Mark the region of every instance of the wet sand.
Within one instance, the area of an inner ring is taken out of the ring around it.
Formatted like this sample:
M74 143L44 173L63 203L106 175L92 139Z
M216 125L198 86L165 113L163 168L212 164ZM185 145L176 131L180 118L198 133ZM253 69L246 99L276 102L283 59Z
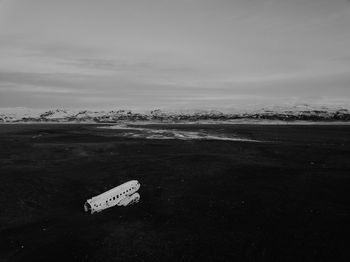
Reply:
M350 235L350 160L350 126L236 125L153 125L145 126L150 129L175 129L190 132L212 133L258 141L155 139L125 137L121 134L129 130L100 129L97 125L43 124L0 125L0 261L349 261L350 256L347 243ZM86 199L131 179L139 179L141 200L137 205L111 208L93 216L83 212L83 204Z

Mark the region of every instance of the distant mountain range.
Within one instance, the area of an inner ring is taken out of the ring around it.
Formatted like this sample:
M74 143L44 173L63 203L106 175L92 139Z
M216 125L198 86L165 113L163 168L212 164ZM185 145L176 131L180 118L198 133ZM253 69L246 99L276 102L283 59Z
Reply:
M92 123L113 123L125 121L146 121L169 122L185 122L208 121L221 121L248 120L265 120L296 121L300 120L309 121L350 121L350 109L343 107L312 106L303 104L305 105L287 106L282 107L278 106L274 107L243 111L235 110L227 110L223 111L215 110L186 110L180 111L162 110L158 109L146 112L134 112L130 110L90 111L92 110L68 110L64 109L44 110L37 110L22 108L14 108L0 109L0 123L33 122L69 122Z

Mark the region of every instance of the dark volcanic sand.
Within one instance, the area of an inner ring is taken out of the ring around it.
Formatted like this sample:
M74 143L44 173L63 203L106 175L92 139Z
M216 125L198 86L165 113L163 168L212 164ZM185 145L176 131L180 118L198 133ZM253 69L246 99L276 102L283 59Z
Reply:
M230 261L349 261L350 217L349 203L350 167L350 126L289 126L237 125L180 125L181 129L191 130L202 129L218 130L268 142L197 141L129 139L113 136L118 130L96 129L94 125L19 124L15 125L0 125L0 261ZM138 179L141 184L141 202L135 206L110 208L94 216L83 212L83 204L86 199L131 179Z

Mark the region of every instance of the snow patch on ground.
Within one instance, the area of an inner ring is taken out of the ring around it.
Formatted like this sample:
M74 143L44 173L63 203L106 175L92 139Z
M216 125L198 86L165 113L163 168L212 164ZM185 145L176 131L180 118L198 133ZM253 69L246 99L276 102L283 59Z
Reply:
M221 133L209 133L203 129L200 131L187 131L175 129L162 129L146 128L134 127L126 125L114 125L110 126L104 126L98 128L110 129L123 130L127 130L127 132L116 133L116 136L119 136L133 138L158 139L164 140L167 139L190 140L212 140L235 141L258 142L258 140L254 140L237 136L238 135L231 134L229 135Z

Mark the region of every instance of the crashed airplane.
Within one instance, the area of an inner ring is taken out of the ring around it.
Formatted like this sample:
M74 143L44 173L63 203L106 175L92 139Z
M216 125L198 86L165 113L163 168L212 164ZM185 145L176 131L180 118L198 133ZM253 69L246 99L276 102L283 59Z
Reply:
M141 196L137 192L140 187L140 183L136 180L132 180L127 182L96 196L89 199L85 202L84 207L85 212L91 212L91 214L95 213L114 206L125 206L133 204L139 202Z

